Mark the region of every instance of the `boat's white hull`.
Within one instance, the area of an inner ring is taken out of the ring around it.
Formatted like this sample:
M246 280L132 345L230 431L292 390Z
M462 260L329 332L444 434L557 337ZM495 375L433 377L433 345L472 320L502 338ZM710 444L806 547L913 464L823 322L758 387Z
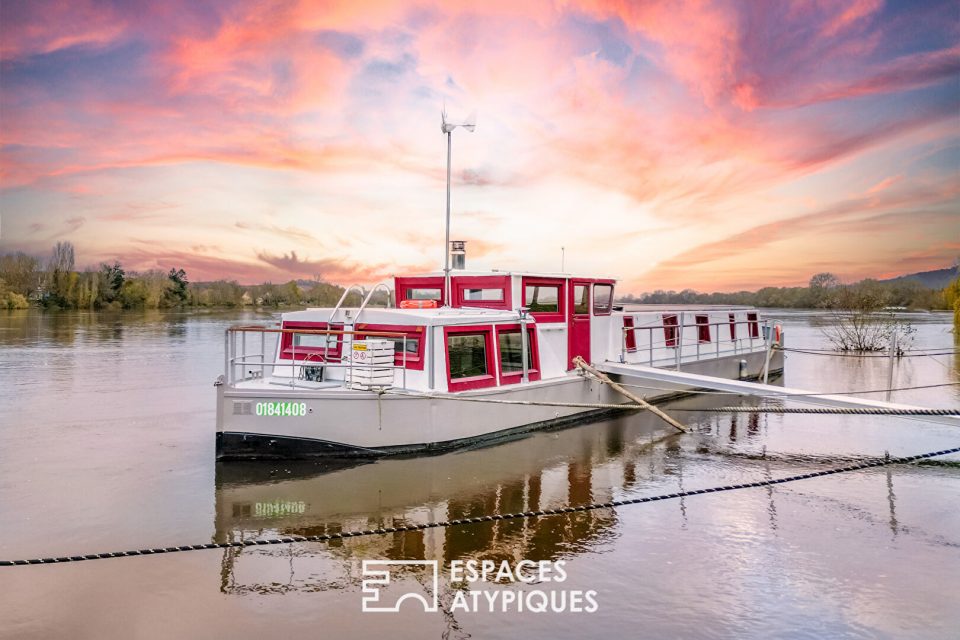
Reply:
M376 456L390 454L439 451L590 418L604 410L567 407L469 402L463 398L580 404L620 404L627 401L608 387L591 379L572 373L565 377L520 385L506 386L434 397L408 396L341 389L313 390L265 384L218 386L218 415L217 454L219 458L287 458L329 456ZM746 360L746 377L756 377L761 373L765 354L758 352L686 364L681 369L731 378L740 377L739 360ZM268 402L295 402L306 408L305 415L257 415L256 404ZM637 390L651 400L661 400L676 393ZM772 371L782 369L782 355L778 352L771 364Z

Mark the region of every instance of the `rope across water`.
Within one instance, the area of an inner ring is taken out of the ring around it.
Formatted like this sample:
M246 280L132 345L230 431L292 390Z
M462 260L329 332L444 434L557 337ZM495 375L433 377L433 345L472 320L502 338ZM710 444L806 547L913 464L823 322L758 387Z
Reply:
M938 409L918 408L914 409L882 408L843 408L835 407L790 409L773 407L732 407L710 408L686 408L672 407L671 411L712 412L735 412L744 413L757 412L780 413L837 414L907 416L960 416L960 409ZM585 403L550 401L518 400L509 400L439 394L402 393L386 390L381 393L388 395L455 401L508 405L557 407L592 409L629 410L640 410L646 407L630 402L618 404L610 403ZM688 393L699 393L691 389Z
M708 408L673 408L672 411L704 412L713 413L763 413L786 414L815 414L858 415L916 416L955 416L960 417L960 409L939 409L927 408L909 409L887 408L815 407L753 407L732 406L728 407Z
M0 560L0 567L78 562L82 561L173 553L204 550L262 546L308 542L327 542L349 538L405 532L525 518L558 515L631 505L648 503L707 494L754 488L758 488L872 468L915 462L921 460L960 452L960 446L948 449L904 457L887 457L841 467L780 478L691 490L673 493L581 505L504 514L499 514L399 526L305 536L289 536L266 539L187 545L71 556L52 557L18 560Z

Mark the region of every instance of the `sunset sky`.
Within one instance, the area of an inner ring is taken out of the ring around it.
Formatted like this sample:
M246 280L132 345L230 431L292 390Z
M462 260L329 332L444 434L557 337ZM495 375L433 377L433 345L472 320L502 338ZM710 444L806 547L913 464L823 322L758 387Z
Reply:
M564 246L567 271L621 277L621 292L691 288L708 291L806 283L811 274L828 269L847 281L949 266L960 253L960 2L796 1L792 2L624 1L353 2L2 0L0 17L0 249L46 256L58 239L75 243L79 267L119 259L128 270L183 267L192 281L227 278L247 283L315 277L342 284L371 283L391 274L433 270L442 265L445 161L439 114L444 104L454 119L478 111L478 130L454 132L453 239L468 239L468 266L558 271Z

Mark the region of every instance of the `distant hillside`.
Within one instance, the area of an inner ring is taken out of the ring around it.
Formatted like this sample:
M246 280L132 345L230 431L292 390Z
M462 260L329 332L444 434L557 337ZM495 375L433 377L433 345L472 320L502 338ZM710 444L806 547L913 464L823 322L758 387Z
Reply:
M942 269L915 273L884 280L880 282L896 283L911 280L916 281L927 288L939 290L945 288L957 275L958 270L955 266Z

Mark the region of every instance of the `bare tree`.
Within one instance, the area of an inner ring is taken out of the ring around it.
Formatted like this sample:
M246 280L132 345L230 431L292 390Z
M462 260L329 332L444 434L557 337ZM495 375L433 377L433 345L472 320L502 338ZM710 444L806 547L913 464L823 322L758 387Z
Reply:
M75 267L75 252L73 244L67 241L57 242L53 250L48 269L51 273L64 273L73 271Z
M0 256L0 277L5 281L7 286L10 290L26 297L35 291L40 281L41 271L41 260L21 252Z
M838 288L831 302L830 324L821 330L837 350L862 352L879 351L888 349L892 340L896 340L900 354L909 345L916 330L908 323L898 318L892 310L886 309L891 295L889 289L872 280L866 280L857 284Z
M809 283L809 287L813 289L825 289L834 288L840 285L840 280L834 274L827 272L821 272L811 277Z

